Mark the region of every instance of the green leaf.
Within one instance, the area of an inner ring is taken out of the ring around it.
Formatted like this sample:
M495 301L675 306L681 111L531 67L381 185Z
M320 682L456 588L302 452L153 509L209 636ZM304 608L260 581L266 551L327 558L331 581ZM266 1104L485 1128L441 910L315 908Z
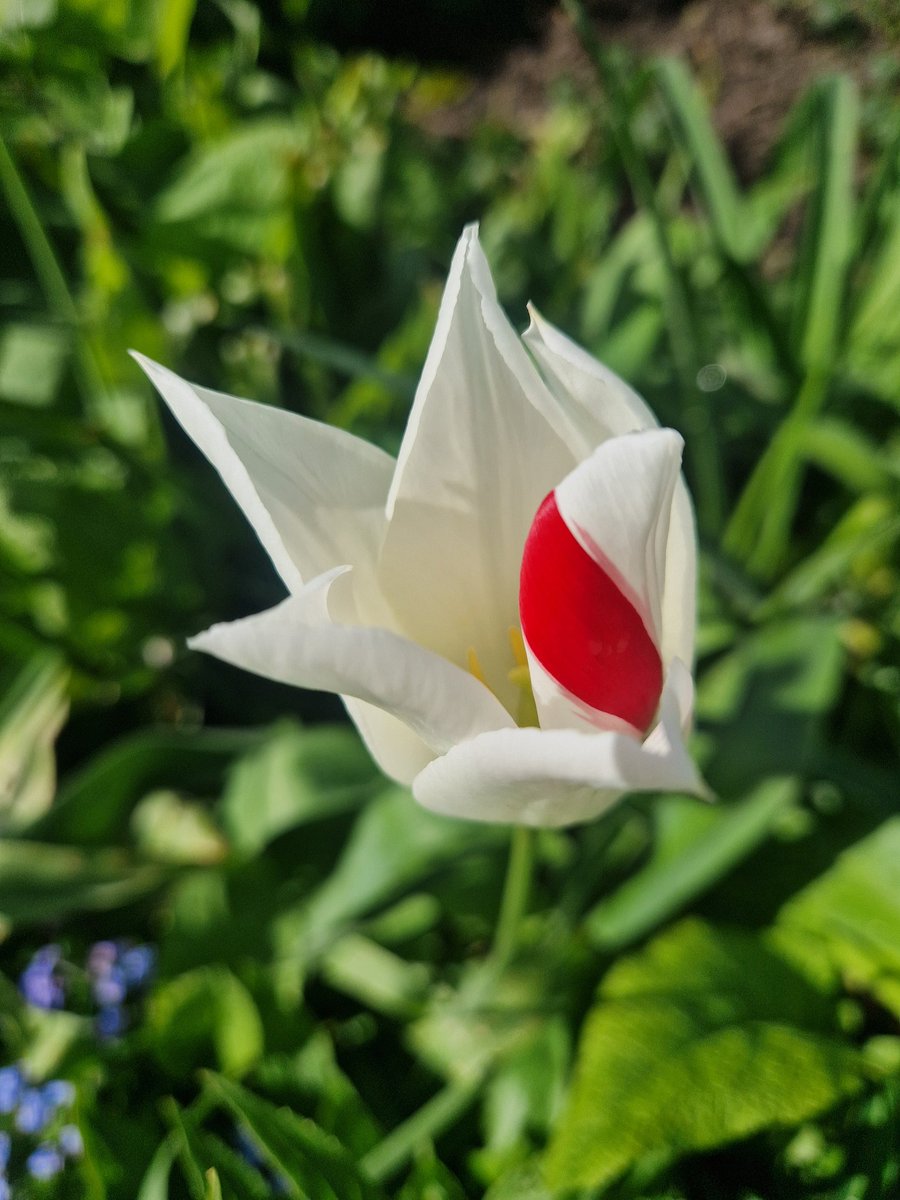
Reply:
M222 786L226 770L236 756L258 746L266 732L233 730L186 732L161 730L138 733L106 748L61 787L54 807L28 831L34 836L86 845L98 845L125 840L133 807L151 790L176 784L180 789L201 794L217 794Z
M716 792L725 796L743 793L766 777L797 775L814 763L824 743L824 718L836 702L843 675L844 652L839 635L839 622L832 617L792 617L764 626L748 635L704 673L698 689L697 712L702 727L714 734L715 750L711 761L704 764L707 780Z
M862 1086L863 1064L856 1050L833 1035L830 1007L819 993L758 938L743 932L718 930L691 919L657 937L642 953L621 960L602 982L599 1001L587 1018L578 1054L571 1100L548 1150L545 1167L551 1188L569 1189L606 1185L649 1154L672 1156L713 1148L768 1128L796 1124L827 1109Z
M724 149L714 130L707 107L701 102L694 82L685 66L679 60L667 59L656 64L655 74L695 167L700 194L709 216L713 231L723 251L738 263L747 259L748 233L746 217L742 210L741 198Z
M253 998L241 982L224 967L209 966L194 969L158 986L148 1002L147 1022L154 1052L167 1071L177 1076L185 1074L199 1066L208 1064L212 1053L221 1070L237 1077L244 1075L258 1060L264 1049L264 1029Z
M60 659L54 654L42 654L34 658L22 668L0 701L0 831L24 828L50 807L56 790L54 743L68 713L67 690L68 675Z
M0 334L0 399L31 407L42 408L52 405L70 347L70 336L64 331L49 325L27 324L10 325Z
M730 868L751 854L767 836L778 816L797 801L800 787L794 778L775 778L766 780L738 803L705 807L681 798L665 797L654 809L655 837L649 861L590 912L585 925L590 939L604 951L616 950L644 936L720 879Z
M787 903L778 916L778 925L792 937L792 944L820 961L829 960L849 990L868 992L900 1019L900 846L900 816L883 823L876 831L841 855L832 867Z
M854 173L856 169L858 105L854 85L849 76L837 76L822 83L820 114L817 124L816 177L819 183L811 205L804 237L804 251L798 264L799 284L803 298L795 315L801 357L808 370L825 371L833 361L840 336L846 276L851 260L855 227Z
M197 0L159 0L154 24L156 57L159 72L163 77L169 74L181 64L186 50L188 35Z
M334 816L356 807L383 783L359 738L346 727L302 729L292 723L280 723L273 728L258 749L244 757L231 771L220 809L223 826L236 853L251 858L276 837L308 821Z
M61 919L78 912L108 910L127 905L158 888L167 877L160 868L150 865L134 865L125 854L113 850L84 852L77 849L29 841L8 839L0 841L0 914L16 924L34 924Z
M169 1178L177 1153L176 1148L171 1138L166 1138L157 1148L141 1181L136 1200L169 1200Z
M218 1173L214 1168L209 1168L205 1174L205 1183L206 1183L204 1200L223 1200L223 1195Z
M205 1093L244 1126L273 1171L291 1183L289 1194L311 1200L373 1200L380 1195L378 1189L363 1178L352 1159L339 1142L310 1121L300 1117L286 1108L280 1108L220 1076L206 1072L204 1077Z
M307 900L284 915L274 930L281 958L298 966L321 952L352 920L367 914L432 873L443 864L457 860L466 850L487 848L503 838L503 831L434 815L416 804L407 790L394 787L371 802L357 819L340 859L325 883Z

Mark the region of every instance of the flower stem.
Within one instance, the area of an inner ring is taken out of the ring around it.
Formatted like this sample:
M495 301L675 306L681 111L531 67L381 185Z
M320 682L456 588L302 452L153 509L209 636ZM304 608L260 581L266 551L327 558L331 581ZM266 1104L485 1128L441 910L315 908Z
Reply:
M403 1166L422 1144L432 1140L455 1123L469 1107L477 1094L480 1080L450 1083L364 1156L360 1164L363 1173L375 1183L383 1182Z
M512 834L509 861L491 955L492 963L500 972L507 965L515 949L520 924L526 908L531 886L534 835L532 830L525 826L514 826Z

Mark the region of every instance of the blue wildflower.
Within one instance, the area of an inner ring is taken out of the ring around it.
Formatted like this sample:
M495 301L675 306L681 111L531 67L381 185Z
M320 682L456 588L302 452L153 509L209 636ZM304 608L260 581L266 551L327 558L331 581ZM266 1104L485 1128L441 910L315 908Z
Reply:
M12 1112L18 1104L23 1084L22 1074L18 1068L14 1066L0 1068L0 1114L7 1114Z
M58 1134L58 1143L61 1151L66 1158L77 1158L82 1155L84 1148L82 1136L77 1126L68 1123L60 1128Z
M8 1132L2 1131L0 1134L0 1175L4 1172L9 1162L11 1151L11 1138Z
M93 990L95 999L99 1006L119 1005L125 1000L127 993L127 986L125 976L121 968L112 965L108 970L94 979Z
M11 1200L12 1194L10 1186L8 1182L4 1177L0 1176L0 1200Z
M58 1009L62 1007L65 999L65 993L62 984L55 971L58 960L40 956L40 950L19 978L19 989L26 1002L37 1008L46 1009Z
M64 1165L64 1160L57 1147L49 1143L42 1143L31 1153L26 1161L26 1168L31 1176L36 1180L45 1181L53 1178L60 1172Z
M29 1087L22 1092L19 1101L14 1120L15 1127L21 1134L34 1134L42 1131L52 1114L41 1093L38 1089Z
M64 1107L70 1107L74 1102L76 1094L74 1085L68 1080L54 1079L45 1083L41 1089L41 1095L49 1107L53 1109Z
M95 1024L97 1032L101 1037L108 1038L114 1037L124 1030L126 1021L123 1009L117 1005L109 1005L101 1008L96 1017Z
M150 979L155 971L156 959L156 954L152 946L146 945L138 945L125 950L121 957L121 966L126 982L130 988L139 988L145 985Z

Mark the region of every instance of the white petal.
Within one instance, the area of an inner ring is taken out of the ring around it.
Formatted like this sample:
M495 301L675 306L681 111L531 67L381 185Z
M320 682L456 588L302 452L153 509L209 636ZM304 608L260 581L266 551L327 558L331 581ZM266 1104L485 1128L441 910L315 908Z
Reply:
M560 515L583 549L602 566L638 611L658 649L661 645L662 605L666 566L666 553L673 496L678 477L683 439L672 430L654 429L609 439L564 479L554 491Z
M408 786L419 772L435 757L434 752L400 719L373 705L346 695L342 697L349 716L356 726L368 750L383 773L399 783Z
M252 525L289 590L296 591L304 581L341 562L352 561L360 574L372 566L383 528L383 508L394 466L389 454L341 430L286 411L240 399L191 384L140 354L133 354L185 430L212 463Z
M523 337L569 420L568 440L579 460L609 437L657 426L656 417L640 396L614 373L530 308L531 324ZM693 509L684 481L680 478L676 488L667 549L666 584L663 605L661 648L663 661L678 657L688 664L693 664L696 618L696 536Z
M500 307L474 228L465 231L452 262L437 325L400 452L388 502L389 522L378 571L382 586L397 616L398 626L414 640L461 664L471 646L478 655L488 681L511 706L516 692L506 677L512 666L505 631L517 623L518 578L523 544L532 518L543 497L576 463L553 427L558 408Z
M582 458L607 438L654 427L659 423L643 399L619 377L542 317L533 306L529 306L531 322L523 337L570 422L569 438L578 457Z
M385 629L332 623L335 611L347 610L347 598L340 593L351 584L350 568L337 568L310 582L303 590L266 612L230 623L217 625L192 639L189 644L234 665L286 684L337 693L377 706L404 722L436 754L459 742L483 731L513 725L509 715L492 693L471 675L429 651ZM337 602L331 594L334 588L338 594Z
M543 730L520 728L486 733L460 745L428 765L414 781L413 792L419 803L433 811L467 819L538 826L563 826L590 820L603 814L628 792L673 791L709 799L709 794L682 742L678 691L683 680L677 670L675 681L664 690L659 723L643 745L630 735L613 732L583 733L572 730Z

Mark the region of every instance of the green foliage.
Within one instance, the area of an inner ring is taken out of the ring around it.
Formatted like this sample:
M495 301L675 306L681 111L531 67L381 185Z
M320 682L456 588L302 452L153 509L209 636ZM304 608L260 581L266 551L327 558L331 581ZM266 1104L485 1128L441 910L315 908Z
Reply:
M804 980L754 936L688 922L675 926L634 957L622 959L604 979L598 1004L587 1017L576 1064L572 1098L548 1152L547 1175L552 1186L571 1188L604 1185L649 1153L680 1154L721 1145L774 1125L793 1125L820 1113L862 1086L862 1064L856 1051L835 1037L829 1008Z
M153 1200L269 1197L534 1200L608 1195L616 1200L893 1200L900 1182L900 851L895 800L900 695L897 549L900 199L895 98L875 79L821 78L788 119L770 160L755 179L739 179L700 84L679 61L644 62L596 45L596 78L554 81L543 116L528 127L484 120L456 139L429 132L471 85L465 76L372 52L340 52L321 38L323 6L246 0L50 0L0 12L0 315L0 1058L75 1081L85 1154L55 1185L16 1181L21 1195ZM433 325L441 279L462 224L475 216L513 320L528 301L630 380L665 422L682 429L702 540L696 753L718 799L706 806L668 795L624 804L594 828L540 834L529 913L509 962L489 954L507 851L506 831L438 819L380 776L336 709L182 652L185 634L279 600L278 582L218 484L158 409L126 350L135 346L205 384L340 424L395 451ZM102 1040L83 964L90 944L111 938L158 946L158 974L118 1038ZM69 1011L26 1005L17 983L37 947L59 945Z

